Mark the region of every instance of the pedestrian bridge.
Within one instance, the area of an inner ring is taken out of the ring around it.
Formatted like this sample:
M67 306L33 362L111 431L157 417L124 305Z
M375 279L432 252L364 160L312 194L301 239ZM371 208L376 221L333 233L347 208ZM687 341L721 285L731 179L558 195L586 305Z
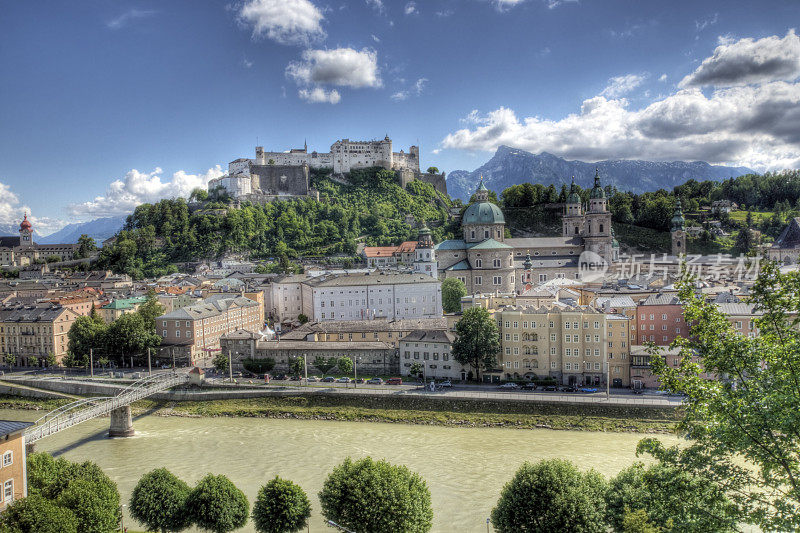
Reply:
M84 398L63 406L48 413L39 419L25 431L25 442L29 445L41 439L96 417L110 415L111 419L109 437L126 437L134 434L130 409L130 404L154 394L188 382L189 376L185 373L159 373L136 381L112 397L100 397Z

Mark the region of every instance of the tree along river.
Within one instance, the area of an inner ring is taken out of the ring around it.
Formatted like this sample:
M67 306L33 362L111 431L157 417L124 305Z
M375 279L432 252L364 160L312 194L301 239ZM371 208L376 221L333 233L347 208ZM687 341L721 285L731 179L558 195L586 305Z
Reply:
M347 456L358 458L367 456L405 465L422 476L430 488L434 510L434 532L486 532L486 521L504 485L523 462L557 457L571 460L582 469L593 467L607 477L636 461L635 448L643 434L491 428L454 428L400 424L247 418L193 418L141 416L134 420L136 437L117 439L106 439L109 422L107 418L89 421L37 442L36 449L77 462L88 460L96 462L118 485L123 503L127 503L133 488L142 475L154 468L165 467L192 485L206 473L225 474L246 494L252 506L260 486L276 475L295 481L308 493L313 509L310 531L334 531L324 524L317 495L328 473ZM34 411L0 410L1 419L34 420L44 413ZM125 525L130 530L142 530L131 518L125 508ZM678 443L678 437L667 435L659 437L668 444ZM250 520L242 532L255 531Z

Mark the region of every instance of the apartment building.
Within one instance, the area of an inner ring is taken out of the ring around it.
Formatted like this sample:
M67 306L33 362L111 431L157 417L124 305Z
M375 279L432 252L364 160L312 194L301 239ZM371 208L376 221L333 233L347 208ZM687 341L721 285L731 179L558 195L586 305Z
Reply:
M608 314L606 318L607 332L607 354L609 379L612 387L630 387L630 359L631 335L635 334L635 330L631 331L630 325L631 319L625 315L619 314Z
M434 318L442 316L441 295L441 284L439 280L427 274L388 274L382 272L321 276L303 283L310 293L310 300L304 292L303 301L311 303L308 316L315 321L374 319L396 320L401 319Z
M501 353L498 357L500 371L486 373L485 380L516 379L538 379L549 377L560 383L570 385L600 385L606 383L607 337L607 316L599 310L586 306L554 306L550 307L505 308L497 311L493 315L497 321L501 342Z
M0 420L0 513L4 510L14 501L27 496L26 453L24 430L34 423L6 420Z
M71 326L79 315L71 309L53 304L38 304L36 305L25 305L7 306L0 308L0 353L15 355L17 366L39 366L51 352L59 363L68 351L68 333Z
M416 362L423 368L422 374L426 381L446 379L457 380L465 380L472 371L469 367L464 367L452 358L452 343L455 337L452 333L442 330L415 330L401 339L399 348L400 356L400 374L405 377L412 374L411 370Z
M106 324L113 322L125 314L132 313L138 310L139 307L147 301L147 296L137 296L139 297L123 298L117 298L99 309L99 313Z
M640 345L650 341L660 346L668 346L679 336L688 337L688 327L683 318L683 309L679 298L674 294L653 294L638 303L637 307L638 327L638 338L634 341Z
M444 331L448 329L446 320L442 318L428 318L424 319L372 320L310 322L282 336L280 341L289 340L304 340L318 342L382 342L398 350L401 339L415 331Z
M162 336L162 347L169 348L170 352L183 359L188 358L192 364L207 366L214 355L220 352L220 338L224 335L240 329L245 329L256 333L264 325L259 303L241 296L230 296L216 295L199 303L184 307L156 318L157 332Z

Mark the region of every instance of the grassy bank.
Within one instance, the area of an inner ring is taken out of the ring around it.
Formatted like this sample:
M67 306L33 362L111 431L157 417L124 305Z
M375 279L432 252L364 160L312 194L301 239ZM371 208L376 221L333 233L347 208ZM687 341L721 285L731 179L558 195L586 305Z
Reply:
M534 402L508 402L491 400L425 399L410 397L355 397L317 393L303 396L276 396L244 399L174 402L143 400L133 404L134 412L150 411L159 416L267 418L397 423L459 427L504 427L522 429L542 428L560 430L654 433L668 433L673 431L681 414L674 408L611 406L599 404L569 404ZM69 402L65 400L37 399L0 395L0 408L50 410Z
M282 396L245 399L186 402L162 402L146 401L137 403L137 408L158 409L158 414L165 416L234 417L304 419L398 423L460 427L506 427L524 429L545 428L549 429L657 433L672 432L680 415L674 408L635 408L619 406L556 404L552 403L455 400L431 400L403 397L344 397L340 395L315 394L304 396Z

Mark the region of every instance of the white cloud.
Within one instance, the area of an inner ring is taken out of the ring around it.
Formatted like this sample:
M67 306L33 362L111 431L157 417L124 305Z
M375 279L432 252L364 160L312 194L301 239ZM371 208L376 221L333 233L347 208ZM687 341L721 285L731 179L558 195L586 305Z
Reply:
M443 18L445 18L453 15L455 11L451 10L447 9L447 10L436 11L436 16Z
M119 29L125 26L130 22L151 16L157 12L153 10L146 10L130 9L118 17L107 22L106 26L110 29Z
M417 96L421 96L428 81L428 78L419 78L410 89L398 91L392 94L390 98L395 101L403 101L408 99L411 95ZM402 82L403 80L399 80Z
M335 89L328 91L320 87L315 87L312 89L301 89L297 92L300 98L310 103L324 103L337 104L341 99L339 92Z
M604 159L703 160L712 163L743 165L762 170L798 167L800 159L800 82L781 81L791 76L792 55L786 50L793 50L797 38L792 30L783 39L776 36L756 41L745 39L720 47L689 77L692 83L639 109L629 109L627 100L621 97L625 90L638 85L636 80L612 81L603 93L583 101L580 111L555 120L538 117L518 118L513 110L501 107L484 115L473 109L463 120L465 127L446 136L441 143L442 148L491 151L503 144L535 152L548 151L564 157L592 161ZM713 78L718 87L708 94L700 90ZM740 68L722 68L727 61ZM772 68L753 68L766 63L772 64Z
M366 0L366 4L376 10L377 12L382 13L384 12L384 5L382 0Z
M434 155L438 155L441 151L441 149L437 149L439 148L435 149L431 151Z
M367 49L359 51L351 48L338 48L330 50L307 50L303 52L302 61L291 62L286 69L286 75L300 84L310 85L317 84L343 86L355 88L370 87L381 87L382 83L377 63L377 52Z
M708 27L714 25L718 22L718 18L719 14L714 12L713 16L705 19L695 20L695 28L697 32L701 32Z
M600 95L611 99L618 98L630 92L639 86L646 79L646 74L628 74L626 75L614 77L610 79L607 86L601 91Z
M245 56L242 60L242 66L247 69L251 68L252 67L254 63L246 58Z
M667 80L667 74L665 73L659 77L659 81L662 82L666 82Z
M419 14L416 5L415 1L411 1L406 4L404 11L405 15Z
M713 55L705 59L697 69L680 82L679 87L698 87L707 86L728 87L781 80L790 81L800 77L800 39L793 30L789 30L784 38L775 35L757 40L747 38L734 42L727 40L715 49Z
M464 121L474 125L446 135L441 147L474 150L495 150L499 145L504 144L535 152L548 151L564 157L592 161L610 158L664 160L702 160L714 163L745 165L760 169L785 168L800 159L800 131L795 127L800 121L800 84L774 82L761 87L743 87L719 90L707 97L698 89L686 89L655 102L640 110L628 110L626 99L608 99L599 95L584 101L580 111L558 120L529 117L519 119L513 110L502 107L485 115L470 113Z
M524 2L526 0L492 0L492 3L494 3L498 11L504 11L511 8Z
M325 38L326 34L322 28L321 23L324 17L322 11L309 0L248 0L239 11L239 20L248 27L252 27L252 34L254 38L263 36L282 44L307 44L314 41Z
M126 214L132 212L135 207L143 203L158 201L165 198L182 197L188 197L192 190L199 187L205 188L209 180L224 175L222 168L218 165L204 173L195 175L189 174L182 170L174 173L170 181L162 182L163 169L157 167L152 172L142 173L135 169L129 170L123 179L114 180L108 187L104 196L97 196L92 200L81 203L69 205L68 211L71 215L79 217L89 217L108 216Z
M380 38L373 34L371 36L372 40L376 43L380 43L381 42Z
M579 0L545 0L546 5L550 9L554 9L562 5L569 3L579 3Z
M60 229L68 223L59 219L48 217L39 217L33 216L30 208L26 204L21 204L19 198L11 189L7 184L0 182L0 225L15 227L21 222L26 214L33 227L34 231L40 235L48 235Z

